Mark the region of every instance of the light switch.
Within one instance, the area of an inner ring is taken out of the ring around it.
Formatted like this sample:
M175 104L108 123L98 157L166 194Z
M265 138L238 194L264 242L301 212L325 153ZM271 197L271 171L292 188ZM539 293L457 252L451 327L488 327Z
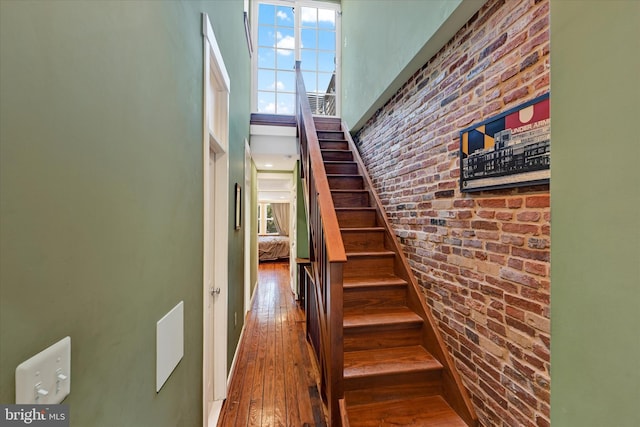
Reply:
M67 336L19 365L16 369L15 375L16 383L16 404L59 404L70 393L71 371L71 339Z

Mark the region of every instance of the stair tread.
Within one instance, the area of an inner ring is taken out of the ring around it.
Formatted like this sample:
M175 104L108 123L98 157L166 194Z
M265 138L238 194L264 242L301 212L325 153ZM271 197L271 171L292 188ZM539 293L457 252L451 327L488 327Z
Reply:
M396 252L385 250L382 250L378 251L358 251L348 252L346 253L347 257L347 258L352 257L358 257L383 256L394 256Z
M328 173L325 175L329 178L361 178L361 175L357 174L332 174Z
M442 369L442 365L428 352L420 345L412 346L388 348L369 350L362 350L349 352L345 352L344 357L344 380L378 375L397 374L430 371Z
M336 207L335 210L338 211L353 211L366 210L370 211L371 210L375 211L376 209L376 207L366 206L359 207L355 206L357 207Z
M377 275L370 277L363 276L353 277L347 277L343 278L343 287L346 288L375 287L394 286L406 286L407 282L399 277L392 275Z
M342 193L351 193L355 192L360 193L368 193L368 190L364 189L330 189L331 192Z
M347 405L347 409L350 425L356 427L402 426L467 427L467 425L446 402L440 395L400 400L378 402L351 406Z
M405 307L391 307L387 308L367 309L358 308L352 309L345 309L343 320L343 324L344 328L358 328L370 326L377 326L375 327L409 324L417 325L422 323L423 319L414 312Z
M362 231L369 232L384 232L385 228L383 227L341 227L340 230L344 232L364 232Z

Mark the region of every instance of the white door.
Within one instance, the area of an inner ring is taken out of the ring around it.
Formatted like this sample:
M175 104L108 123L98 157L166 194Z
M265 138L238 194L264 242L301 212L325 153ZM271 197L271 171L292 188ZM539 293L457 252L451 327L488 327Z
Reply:
M205 357L204 364L204 392L206 405L205 412L210 415L214 399L214 379L213 364L215 356L214 333L214 304L219 288L216 288L214 277L215 244L215 229L214 225L215 202L215 153L210 152L208 173L209 193L208 201L209 205L208 214L204 224L209 224L205 232L207 241L205 247L209 253L205 254L204 285L204 299L205 303L204 308L205 312L204 319L204 353Z

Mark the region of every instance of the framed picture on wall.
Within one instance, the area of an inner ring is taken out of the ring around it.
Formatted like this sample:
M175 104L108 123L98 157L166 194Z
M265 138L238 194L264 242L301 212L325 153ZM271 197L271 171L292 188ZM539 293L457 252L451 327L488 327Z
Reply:
M238 230L241 228L242 209L242 190L240 185L237 182L235 185L235 229Z
M550 128L549 95L548 93L501 114L462 130L460 134L460 188L462 192L470 192L548 183L550 178Z

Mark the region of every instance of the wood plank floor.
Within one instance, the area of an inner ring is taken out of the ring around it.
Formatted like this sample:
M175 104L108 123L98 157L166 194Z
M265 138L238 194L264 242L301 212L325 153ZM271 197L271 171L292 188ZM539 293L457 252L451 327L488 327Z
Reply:
M311 358L310 349L305 337L304 324L304 313L297 305L289 285L289 264L281 262L260 263L258 283L251 311L247 315L245 330L239 349L237 364L231 381L228 397L223 406L218 426L287 426L296 427L327 426L327 416L318 391L319 373Z

